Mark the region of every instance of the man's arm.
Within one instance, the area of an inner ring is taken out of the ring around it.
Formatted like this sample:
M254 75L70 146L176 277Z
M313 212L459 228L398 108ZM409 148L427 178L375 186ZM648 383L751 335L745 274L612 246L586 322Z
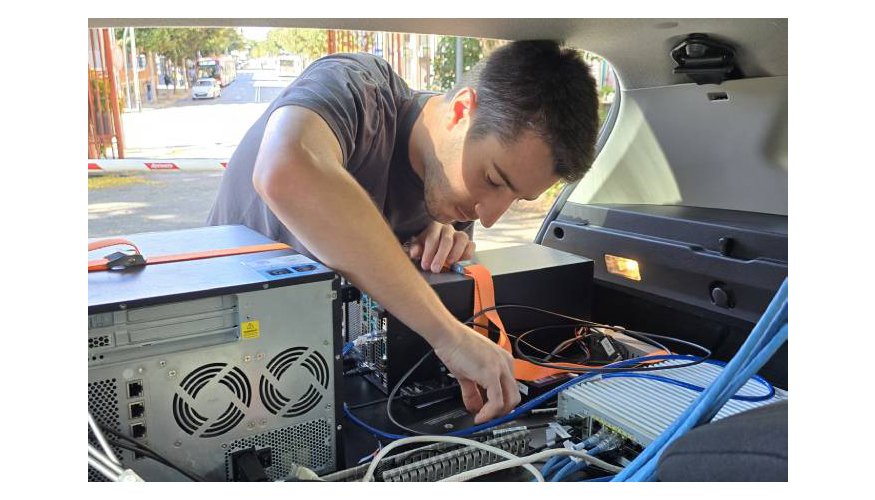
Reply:
M329 127L319 115L305 108L294 106L285 106L272 113L268 121L253 172L254 188L277 217L315 256L359 286L425 339L460 382L466 407L477 414L474 422L479 423L509 412L520 401L518 390L512 374L512 359L509 354L481 335L475 333L452 316L433 290L417 272L367 193L343 167L340 144ZM488 399L485 406L477 386L485 389Z

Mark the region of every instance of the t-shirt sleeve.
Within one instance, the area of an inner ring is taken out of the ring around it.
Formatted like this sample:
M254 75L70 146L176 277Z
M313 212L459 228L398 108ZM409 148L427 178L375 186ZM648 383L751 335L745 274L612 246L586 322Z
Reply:
M343 163L348 169L355 152L369 147L380 124L386 103L381 99L380 86L386 84L380 80L385 76L377 68L354 60L328 57L315 62L291 85L285 89L272 105L273 111L283 106L294 105L310 109L323 118L338 140L343 154Z

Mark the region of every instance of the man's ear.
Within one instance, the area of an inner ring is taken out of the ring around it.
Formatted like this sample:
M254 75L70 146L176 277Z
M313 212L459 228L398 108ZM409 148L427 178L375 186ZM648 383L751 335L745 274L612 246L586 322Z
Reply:
M472 114L477 105L477 100L476 91L471 87L464 87L457 92L450 103L447 113L446 120L447 131L457 126L461 125L467 128L470 124Z

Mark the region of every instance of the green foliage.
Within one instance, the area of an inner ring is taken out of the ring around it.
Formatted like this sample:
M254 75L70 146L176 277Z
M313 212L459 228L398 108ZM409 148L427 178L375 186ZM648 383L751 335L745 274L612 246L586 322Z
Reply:
M184 59L196 60L199 53L203 56L209 56L225 54L233 50L238 50L244 48L244 40L237 30L233 28L135 28L135 33L138 49L148 52L153 52L174 61L180 61Z
M615 93L614 87L609 85L604 85L599 90L599 100L602 102L606 102L611 94Z
M272 48L274 52L266 55L276 55L281 52L302 56L310 60L315 60L327 54L328 48L328 41L327 30L319 29L282 28L278 29L273 29L268 32L266 43L267 47L260 48L269 52Z
M266 40L261 41L256 41L250 42L249 51L249 57L251 58L274 57L279 55L280 49L274 42Z
M93 104L95 113L98 109L97 102L98 99L100 102L100 109L106 114L110 114L112 111L109 107L110 92L105 82L102 78L98 77L97 72L89 71L90 76L89 79L91 87L92 96L95 101ZM124 109L124 99L120 94L117 99L118 101L119 109Z
M442 37L438 43L433 59L434 77L433 85L434 90L445 92L451 89L456 84L456 37ZM462 43L464 71L468 71L483 57L483 48L480 40L473 38L464 38Z

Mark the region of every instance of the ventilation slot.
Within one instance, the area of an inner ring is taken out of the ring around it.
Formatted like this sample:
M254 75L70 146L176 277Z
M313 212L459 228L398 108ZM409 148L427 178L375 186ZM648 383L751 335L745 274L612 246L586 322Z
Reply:
M110 339L108 335L102 335L104 336L92 337L88 339L88 348L89 350L97 348L110 346Z
M276 380L280 381L283 374L303 357L300 365L304 367L309 375L309 387L301 397L281 416L289 418L299 417L314 409L321 401L323 397L323 391L329 387L329 369L325 358L317 352L310 352L306 357L302 356L308 349L304 347L294 347L282 352L271 360L267 366L269 372ZM266 376L262 376L259 383L260 396L265 407L274 415L279 415L291 399L280 392Z
M120 422L119 395L116 379L107 379L88 383L88 409L98 425L104 426L117 431L121 431ZM88 481L95 482L109 481L100 473L89 465L88 470ZM88 436L89 443L101 450L101 448L95 437L89 429ZM112 446L113 450L118 457L122 458L122 449Z
M352 342L360 336L362 332L362 318L361 303L358 301L353 301L346 304L348 322L346 331L348 332L347 341Z
M177 425L185 432L190 435L196 435L210 420L188 404L185 397L181 395L180 390L195 400L202 389L226 370L228 365L224 363L214 363L199 367L184 378L180 384L180 388L174 396L172 403L172 412ZM240 405L247 408L251 405L252 393L251 387L243 371L234 366L218 379L217 383L227 388L229 392L238 401L231 401L221 414L216 418L198 435L202 438L210 438L222 435L236 427L245 417Z
M280 429L263 434L243 438L230 443L225 452L226 480L232 480L230 456L237 451L252 447L258 449L271 448L271 466L265 469L268 478L273 481L286 479L293 463L309 468L318 474L327 472L327 467L334 467L333 452L332 425L326 419L318 419L301 424Z

